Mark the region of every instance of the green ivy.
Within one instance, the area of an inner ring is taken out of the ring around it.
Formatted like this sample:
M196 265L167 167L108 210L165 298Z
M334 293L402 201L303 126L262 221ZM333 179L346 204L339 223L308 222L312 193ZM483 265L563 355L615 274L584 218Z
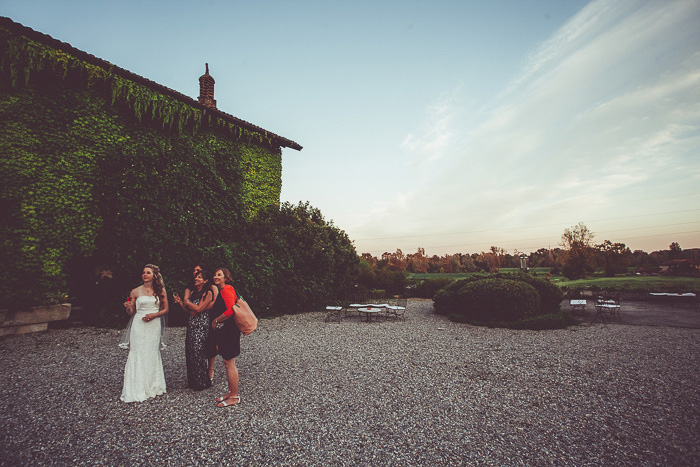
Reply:
M89 258L90 269L102 265L115 269L115 282L128 289L144 263L155 262L172 271L187 271L209 245L234 242L241 234L243 218L252 218L261 208L279 203L281 184L281 151L233 139L225 128L201 129L197 133L181 132L143 114L140 119L127 107L111 105L110 98L98 89L83 89L67 81L61 86L42 75L33 76L28 86L12 86L10 74L0 75L0 143L3 153L0 166L5 181L0 189L3 224L0 228L1 260L4 267L0 274L0 307L22 307L45 303L69 292L80 301L80 290L68 289L68 279L74 272L67 267L77 258Z

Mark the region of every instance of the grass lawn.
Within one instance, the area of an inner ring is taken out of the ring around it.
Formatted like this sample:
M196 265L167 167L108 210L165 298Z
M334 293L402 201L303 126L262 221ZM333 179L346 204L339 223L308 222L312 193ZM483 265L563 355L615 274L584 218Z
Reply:
M574 280L568 280L561 275L553 280L558 285L562 287L567 287L571 289L579 289L593 287L598 287L602 289L629 290L638 289L666 291L673 292L679 292L700 291L700 278L661 276L627 276L605 277L592 277L584 279Z
M623 275L612 277L605 277L600 273L594 273L591 277L577 280L569 280L561 275L551 275L550 280L559 286L571 289L586 289L590 287L597 287L601 289L618 290L640 290L678 292L700 292L700 278L665 276L645 276ZM456 280L479 273L421 273L419 274L409 274L409 280L424 280L440 278L448 278ZM550 268L530 268L529 273L544 279ZM500 272L506 273L517 272L516 268L501 268Z

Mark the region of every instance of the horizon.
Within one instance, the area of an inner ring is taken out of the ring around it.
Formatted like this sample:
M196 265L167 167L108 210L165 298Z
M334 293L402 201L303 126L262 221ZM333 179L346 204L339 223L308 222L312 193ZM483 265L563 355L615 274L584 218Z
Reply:
M441 257L450 256L461 254L466 256L477 255L490 252L486 250L482 250L484 251L460 252L447 253L440 255L428 254L427 250L424 255L424 257L431 258L435 256ZM671 248L667 247L666 249L654 250L650 251L637 249L637 250L630 249L630 253L634 253L640 251L650 255L656 253L662 253L669 252ZM684 248L680 244L682 252L700 252L700 247ZM371 255L376 259L380 260L384 253L392 254L396 253L397 249L392 251L387 251L379 255ZM559 245L559 246L551 248L551 252L556 250L565 251L565 247ZM401 250L402 254L407 256L417 253L417 251L407 252ZM517 250L518 254L523 253L529 256L537 251L524 252ZM506 250L503 255L510 255L515 257L516 255ZM358 252L359 257L363 254ZM593 246L594 250L595 246Z
M215 96L219 109L301 144L302 152L284 149L281 202L308 202L350 237L359 255L425 250L428 256L487 251L492 246L525 253L560 246L562 231L582 222L595 234L594 243L621 242L632 250L663 251L674 241L684 249L700 248L700 28L700 3L681 0L628 2L531 0L520 2L495 1L486 3L407 1L365 2L273 1L262 3L210 1L205 4L33 0L22 2L1 0L1 15L195 99L205 62L216 81Z

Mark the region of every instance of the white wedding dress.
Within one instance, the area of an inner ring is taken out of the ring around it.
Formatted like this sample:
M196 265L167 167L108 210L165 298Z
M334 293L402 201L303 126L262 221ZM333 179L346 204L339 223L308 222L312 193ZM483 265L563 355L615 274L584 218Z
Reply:
M160 310L155 296L141 296L136 299L136 312L131 327L129 338L129 353L125 368L123 389L120 399L125 402L140 402L152 397L166 393L166 386L160 350L161 328L161 319L155 319L146 323L142 318L149 313L156 313Z

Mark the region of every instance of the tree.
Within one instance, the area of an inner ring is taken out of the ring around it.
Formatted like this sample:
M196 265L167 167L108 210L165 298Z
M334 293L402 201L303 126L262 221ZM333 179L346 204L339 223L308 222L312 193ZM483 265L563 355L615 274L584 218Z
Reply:
M606 276L610 277L616 274L624 273L633 258L631 251L624 243L613 243L608 240L606 240L601 244L595 246L601 254Z
M382 266L384 266L390 270L399 271L405 271L407 266L406 257L400 249L397 249L395 253L390 253L386 252L382 254L382 259L384 262Z
M297 313L320 307L330 299L344 296L356 283L360 261L352 242L344 231L324 219L320 211L306 203L295 205L288 203L263 209L245 229L240 243L236 245L221 245L204 258L213 264L212 257L221 265L228 265L237 281L236 290L253 303L257 303L262 316L278 314Z
M673 259L680 259L682 256L682 249L679 244L678 242L672 242L669 246L670 254L670 258Z
M425 252L423 248L418 248L416 253L407 255L406 257L407 261L407 271L414 273L426 273L428 270L428 259L425 255Z
M483 259L487 266L487 271L497 273L500 268L503 264L505 256L505 250L502 248L494 246L491 246L490 251L482 254L481 255Z
M594 234L581 222L575 226L566 229L562 235L562 245L566 250L562 271L565 277L572 279L577 279L584 278L594 270L593 265L594 251L591 245Z

